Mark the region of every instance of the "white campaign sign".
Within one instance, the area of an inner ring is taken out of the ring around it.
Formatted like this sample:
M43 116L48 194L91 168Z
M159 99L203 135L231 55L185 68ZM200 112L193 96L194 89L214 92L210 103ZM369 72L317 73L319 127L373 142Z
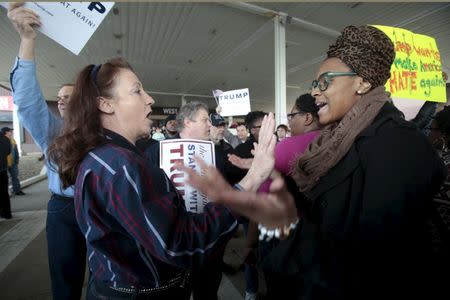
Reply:
M186 209L191 212L198 213L202 213L205 204L209 201L206 196L200 193L191 186L185 183L187 176L184 172L175 169L173 165L177 162L181 162L200 173L200 169L194 160L194 156L197 156L201 158L209 165L215 165L215 157L214 144L210 141L182 139L174 139L172 140L165 140L160 142L160 168L163 169L174 185L183 197L185 202Z
M42 26L37 29L75 54L78 55L90 38L100 25L103 20L113 6L115 2L26 2L25 7L34 11L39 15ZM9 4L4 1L1 5L8 8Z
M238 116L245 115L251 111L250 104L249 88L241 89L236 90L226 91L216 95L216 97L222 109L220 114L225 117L228 116Z

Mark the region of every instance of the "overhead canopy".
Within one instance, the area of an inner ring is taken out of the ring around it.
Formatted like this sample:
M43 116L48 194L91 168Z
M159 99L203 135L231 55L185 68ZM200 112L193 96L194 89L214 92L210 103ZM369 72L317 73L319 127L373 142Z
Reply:
M298 95L307 91L319 64L323 59L328 46L346 25L374 24L400 27L435 38L440 52L444 71L450 71L450 3L286 3L223 4L219 3L132 3L122 2L116 4L78 57L45 36L39 34L36 48L38 77L47 100L55 100L59 86L64 83L72 82L82 66L93 63L101 63L110 57L123 56L131 63L147 90L153 93L157 106L174 107L181 105L180 95L187 95L186 100L200 97L188 95L202 95L211 96L211 89L229 90L249 87L253 110L275 111L274 23L272 19L278 12L286 13L286 94L288 111ZM9 86L9 73L15 56L18 50L19 38L6 16L6 9L0 8L0 85ZM200 98L214 108L214 98ZM166 93L180 94L175 96Z

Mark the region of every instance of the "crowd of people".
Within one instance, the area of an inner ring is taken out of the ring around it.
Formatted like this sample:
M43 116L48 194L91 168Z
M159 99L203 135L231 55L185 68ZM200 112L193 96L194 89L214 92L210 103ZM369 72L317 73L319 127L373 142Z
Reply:
M87 260L90 276L85 299L191 299L216 299L222 275L224 249L240 224L244 225L248 248L245 264L246 300L258 298L258 269L263 271L267 285L267 298L304 299L374 299L419 297L435 299L445 293L445 277L435 276L449 270L449 194L448 170L449 166L450 109L446 107L429 118L428 136L413 122L406 121L384 88L395 56L393 43L381 30L370 26L348 26L330 47L312 82L311 93L299 96L287 117L288 124L275 127L274 114L252 110L236 128L237 135L232 134L218 108L213 114L203 102L193 101L180 107L178 114L168 116L164 123L165 132L157 129L152 133L152 107L157 101L146 92L136 72L123 58L111 59L102 64L85 66L78 75L74 84L63 84L58 93L59 117L49 111L36 76L35 53L36 27L40 26L39 16L20 4L12 3L7 14L20 35L20 47L10 78L19 118L46 156L49 188L52 194L49 201L46 230L53 299L80 299ZM184 180L213 201L206 203L202 214L187 211L181 195L159 165L160 152L159 141L165 139L192 139L213 141L216 166L207 165L198 157L196 163L202 168L202 175L179 163L175 167L187 174ZM0 168L2 185L7 168L5 156L12 150L0 136L2 158Z

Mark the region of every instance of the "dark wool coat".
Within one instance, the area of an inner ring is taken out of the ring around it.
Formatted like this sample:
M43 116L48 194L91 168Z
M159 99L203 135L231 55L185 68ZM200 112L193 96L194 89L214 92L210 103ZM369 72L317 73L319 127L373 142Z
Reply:
M432 299L428 284L433 274L429 273L430 243L428 222L432 198L445 178L446 170L438 155L415 125L404 120L401 114L390 102L383 106L373 123L360 134L345 157L324 176L313 190L309 199L313 206L306 213L295 233L277 246L262 264L273 289L282 289L288 296L284 299L406 299L410 296L420 297L423 291L428 299Z
M7 157L11 152L11 141L4 135L0 132L0 171L6 171L7 169Z

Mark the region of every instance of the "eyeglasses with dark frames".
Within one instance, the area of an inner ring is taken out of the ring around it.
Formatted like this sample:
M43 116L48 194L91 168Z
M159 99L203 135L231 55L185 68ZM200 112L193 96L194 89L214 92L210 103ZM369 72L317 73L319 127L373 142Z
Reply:
M318 77L318 79L312 81L311 90L317 88L322 92L326 90L334 77L343 76L355 76L358 74L354 72L325 72Z
M288 121L292 120L293 117L298 114L306 114L303 112L295 112L287 114L287 117Z

